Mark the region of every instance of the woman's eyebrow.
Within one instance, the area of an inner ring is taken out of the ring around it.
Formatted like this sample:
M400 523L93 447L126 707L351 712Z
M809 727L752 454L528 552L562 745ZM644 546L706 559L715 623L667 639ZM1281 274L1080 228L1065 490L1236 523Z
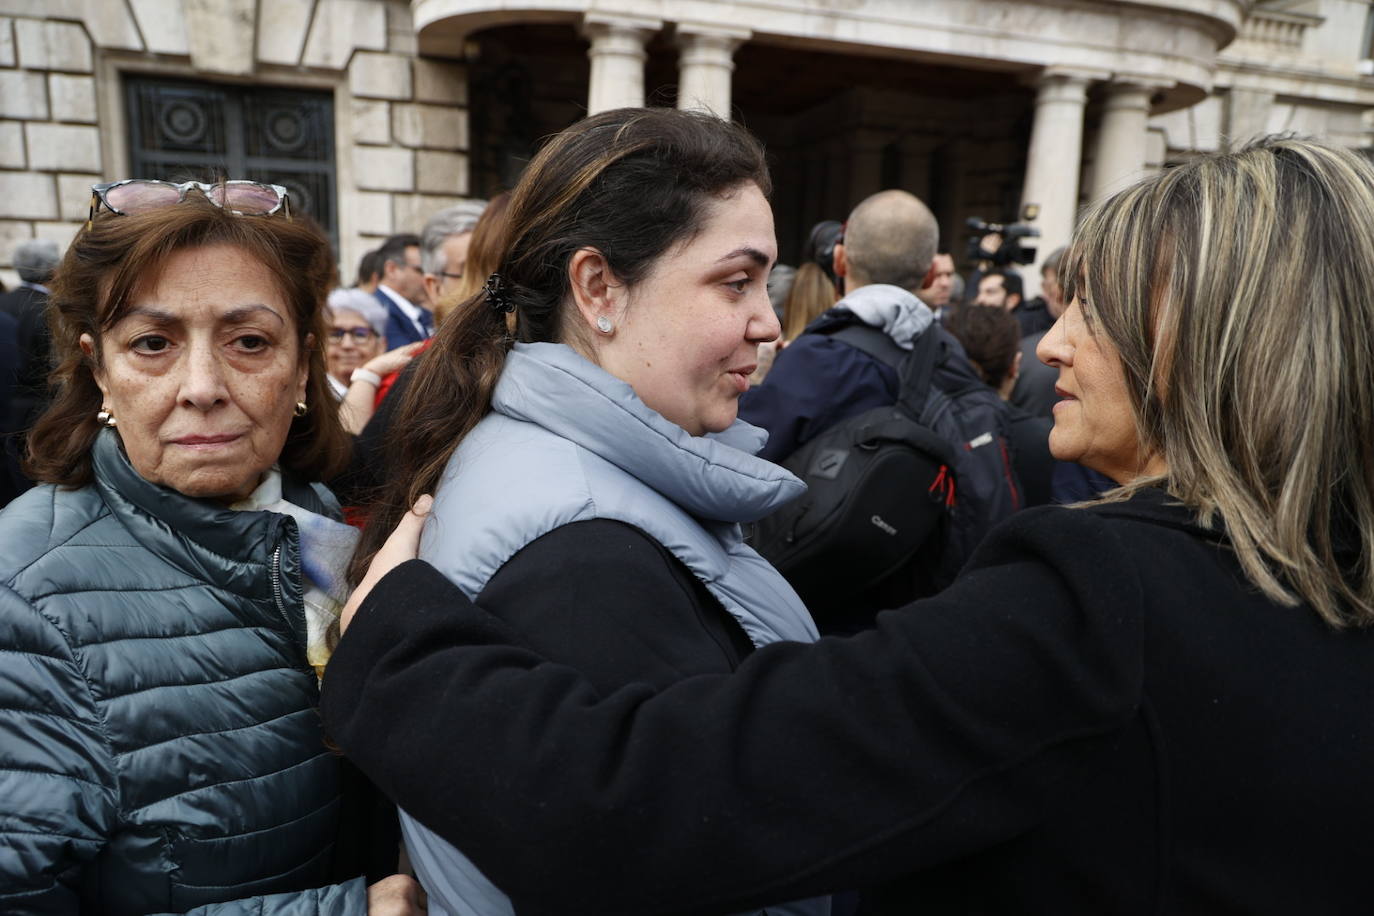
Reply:
M135 306L126 311L121 318L138 316L147 318L159 324L171 324L181 322L181 317L175 313L147 306Z
M758 249L750 246L745 246L732 251L718 259L717 263L723 263L742 256L746 256L753 261L760 267L766 267L770 265L772 260L770 256Z
M222 320L229 323L239 322L245 320L257 311L264 311L276 317L280 323L285 324L284 318L275 310L263 304L249 304L228 310L221 315Z

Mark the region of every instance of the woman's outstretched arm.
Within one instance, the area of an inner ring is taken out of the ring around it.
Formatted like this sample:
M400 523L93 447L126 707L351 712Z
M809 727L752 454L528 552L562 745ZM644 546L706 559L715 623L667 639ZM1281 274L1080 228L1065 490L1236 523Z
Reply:
M732 675L694 677L660 691L633 685L603 696L576 672L510 644L516 636L420 561L404 563L380 580L364 602L327 671L322 706L330 734L389 795L469 855L526 913L713 913L874 883L999 842L1034 824L1084 763L1133 717L1141 689L1142 589L1133 563L1107 521L1081 511L1050 509L1023 513L995 532L956 584L936 598L881 615L874 630L849 639L769 646L756 652Z

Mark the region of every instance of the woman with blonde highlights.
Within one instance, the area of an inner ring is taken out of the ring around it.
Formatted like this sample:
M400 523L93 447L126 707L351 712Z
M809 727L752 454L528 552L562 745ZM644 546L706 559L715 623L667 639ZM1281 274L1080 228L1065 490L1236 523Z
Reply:
M1277 139L1183 165L1119 193L1086 217L1062 266L1068 307L1038 347L1041 358L1058 370L1051 451L1111 477L1121 486L1096 504L1026 510L996 528L946 592L878 617L874 629L850 638L762 647L732 673L608 691L522 647L529 639L463 599L414 556L418 517L405 519L371 567L367 593L331 665L322 708L333 735L430 827L459 845L526 913L705 914L850 886L867 887L862 913L1356 914L1370 909L1374 746L1374 388L1374 166L1355 154L1308 141ZM441 736L409 744L412 760L445 760L442 785L386 749L432 722L468 739L449 748Z

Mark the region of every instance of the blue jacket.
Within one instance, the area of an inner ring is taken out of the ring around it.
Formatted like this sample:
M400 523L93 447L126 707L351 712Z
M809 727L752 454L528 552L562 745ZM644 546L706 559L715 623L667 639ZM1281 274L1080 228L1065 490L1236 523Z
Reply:
M755 520L800 493L803 485L790 473L751 454L763 440L761 432L739 422L716 438L695 438L645 405L629 386L560 344L516 344L493 395L492 411L464 439L446 468L422 541L421 554L470 596L476 596L496 572L523 547L556 528L588 519L611 519L631 524L662 544L695 575L738 622L755 647L783 639L813 641L818 637L809 613L780 574L743 542L739 522ZM413 864L430 894L432 913L511 914L511 902L455 848L402 811L402 822ZM769 909L769 913L822 914L829 912L828 897Z
M387 349L391 349L426 339L426 335L422 335L414 323L387 294L379 289L374 292L375 297L387 311L387 322L385 332Z
M341 803L338 759L325 747L317 712L318 684L305 656L305 623L295 521L273 512L233 512L150 483L131 467L114 431L105 430L92 447L95 482L75 491L43 485L26 493L0 514L0 911L7 913L88 913L114 916L191 910L209 914L357 914L367 910L363 880L327 886ZM287 498L316 512L330 508L311 487L290 489Z

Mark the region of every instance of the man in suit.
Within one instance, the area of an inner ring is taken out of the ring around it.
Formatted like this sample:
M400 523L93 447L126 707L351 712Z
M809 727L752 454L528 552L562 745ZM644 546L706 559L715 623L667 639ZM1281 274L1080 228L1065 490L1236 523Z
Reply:
M417 235L404 233L390 236L378 250L378 260L382 263L381 280L374 295L387 311L386 346L390 349L426 339L433 334L434 326L424 288L424 273L421 262L421 240Z
M13 320L4 323L12 329L17 366L8 408L0 408L0 435L3 439L3 467L0 472L6 479L0 488L10 497L32 486L18 470L23 448L22 433L32 426L47 403L47 379L51 366L51 345L47 322L48 284L53 276L61 254L57 244L50 240L29 240L18 244L11 259L21 281L15 290L0 295L0 312Z

